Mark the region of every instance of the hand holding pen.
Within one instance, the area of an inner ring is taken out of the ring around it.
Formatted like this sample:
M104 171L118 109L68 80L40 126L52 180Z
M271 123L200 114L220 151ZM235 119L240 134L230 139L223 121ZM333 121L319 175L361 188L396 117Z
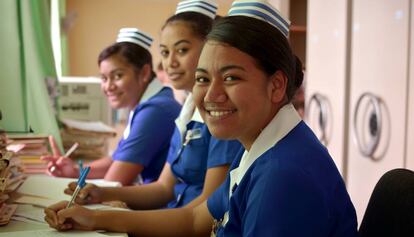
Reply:
M44 219L49 225L49 226L58 230L63 231L72 229L91 230L95 229L94 225L96 225L95 215L94 214L95 210L91 210L84 207L80 205L73 206L74 201L76 197L82 188L86 185L85 180L90 170L90 167L86 167L82 172L82 174L78 180L76 189L73 193L70 201L62 201L52 205L44 209L45 216Z
M67 151L64 155L63 157L69 158L70 155L76 150L79 145L79 143L75 142L69 150L67 150ZM52 165L54 166L51 166L49 170L50 170L51 173L53 173L57 167L55 166L57 165ZM81 171L81 166L80 168L80 173Z
M78 194L76 200L75 198L75 203L82 205L103 203L102 197L103 199L103 188L91 183L87 183L80 191ZM74 193L77 187L77 182L72 182L70 183L69 183L67 188L64 191L65 194L72 196Z
M41 160L48 162L46 171L48 175L56 176L61 177L70 177L72 178L79 177L78 169L76 167L76 163L71 160L68 156L75 151L79 144L77 143L73 144L73 146L68 150L64 156L62 156L54 139L51 135L49 138L49 142L53 152L53 155L45 156L41 156Z
M76 188L69 203L68 203L66 208L69 208L73 203L77 196L79 192L86 184L85 180L90 170L90 167L85 167L87 168L83 169L81 174L78 180Z

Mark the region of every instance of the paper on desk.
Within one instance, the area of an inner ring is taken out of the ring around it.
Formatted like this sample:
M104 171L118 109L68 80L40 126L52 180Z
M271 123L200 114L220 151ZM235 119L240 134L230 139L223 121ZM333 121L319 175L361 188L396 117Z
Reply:
M21 204L23 205L18 205L18 206L12 218L14 220L21 221L27 223L31 223L42 224L47 225L45 221L44 220L45 215L44 212L44 208L39 207L28 204L30 205ZM130 209L112 207L110 206L99 204L95 204L91 205L85 205L84 207L89 208L87 209L102 210L112 210L127 211Z
M75 179L58 178L49 176L45 176L29 176L24 182L17 190L18 193L37 196L57 200L63 200L68 199L68 195L64 194L64 190L70 182L74 181Z
M71 197L65 194L64 195L64 190L70 182L76 182L78 179L66 178L61 178L41 175L37 176L29 176L16 192L23 194L37 196L59 201L63 200L67 200ZM111 187L120 186L120 182L115 182L100 180L91 179L85 181L88 183L93 183L99 186L104 186Z
M84 205L84 207L89 209L96 210L104 210L121 211L129 211L132 209L117 207L115 207L103 204L91 204L87 205Z
M35 207L31 205L18 205L18 206L14 214L13 218L18 217L25 218L25 219L38 222L43 223L45 224L44 217L45 217L44 210L43 208ZM25 220L21 219L18 220L24 221L27 222Z
M101 179L88 179L87 178L86 183L90 183L94 184L98 186L105 187L120 187L122 186L120 182L114 181L109 181Z
M73 231L59 232L53 229L43 229L45 230L25 231L21 231L5 233L0 233L0 237L11 237L9 236L18 237L25 237L29 236L34 237L52 237L56 236L67 237L75 236L92 237L101 237L106 235L91 231Z
M14 199L14 203L23 204L29 204L44 208L61 201L62 200L49 199L40 197L23 195L24 196L19 197Z
M13 216L12 215L11 220L16 221L32 224L48 226L48 224L44 222L40 222L36 220L33 220L28 218L17 216Z

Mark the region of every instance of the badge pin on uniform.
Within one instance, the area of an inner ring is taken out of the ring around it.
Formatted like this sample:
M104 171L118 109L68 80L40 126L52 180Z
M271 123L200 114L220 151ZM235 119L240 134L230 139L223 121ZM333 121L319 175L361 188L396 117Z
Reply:
M177 153L177 160L180 157L183 151L185 146L192 140L198 139L202 137L201 129L199 128L195 128L197 129L189 130L186 133L186 134L184 142L181 147Z
M201 130L200 128L196 128L198 129L188 130L186 134L185 141L183 144L185 146L192 140L198 139L202 137Z

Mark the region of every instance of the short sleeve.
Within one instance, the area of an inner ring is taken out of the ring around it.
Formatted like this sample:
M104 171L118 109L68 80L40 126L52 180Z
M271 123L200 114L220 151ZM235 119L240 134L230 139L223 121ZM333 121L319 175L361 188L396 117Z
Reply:
M153 104L148 104L138 110L134 116L131 124L130 133L127 139L123 140L119 143L118 147L113 156L114 160L129 162L146 166L150 163L153 157L157 156L158 153L164 149L168 149L169 141L175 125L174 122L176 116L173 111L167 111L164 107Z
M237 157L240 152L241 149L243 149L241 143L235 140L221 140L217 139L212 136L211 137L209 147L209 157L207 163L207 168L211 168L228 164L231 164L236 157Z
M224 214L228 209L228 189L230 180L228 174L224 183L208 198L207 202L207 206L210 213L213 217L213 218L218 220L222 218Z

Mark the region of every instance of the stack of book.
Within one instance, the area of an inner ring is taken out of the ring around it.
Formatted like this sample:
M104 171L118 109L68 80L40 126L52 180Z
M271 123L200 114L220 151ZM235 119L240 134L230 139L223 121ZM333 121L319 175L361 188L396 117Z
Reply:
M7 141L8 141L6 134L4 130L0 129L0 151L5 150L7 145Z
M66 119L61 119L62 124L64 128L61 132L63 144L65 150L69 149L75 142L79 143L79 146L71 156L72 158L85 159L87 160L100 158L104 156L108 156L108 149L109 139L117 135L115 129L99 121L85 121Z
M15 152L18 159L20 165L23 169L25 173L30 174L34 174L45 173L47 166L47 162L40 160L41 156L50 154L48 150L48 135L20 134L8 134L11 141L7 147L8 150Z
M0 225L6 225L10 220L18 205L13 204L9 204L5 202L9 199L9 194L17 189L23 182L26 177L22 172L22 170L19 165L15 156L14 152L4 150L3 148L0 152Z

